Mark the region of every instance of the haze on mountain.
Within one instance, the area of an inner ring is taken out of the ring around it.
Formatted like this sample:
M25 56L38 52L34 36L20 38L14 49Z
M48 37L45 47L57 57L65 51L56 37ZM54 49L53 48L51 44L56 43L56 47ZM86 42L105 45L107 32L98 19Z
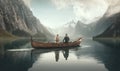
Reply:
M113 0L108 0L110 1L107 1L109 5L106 11L103 16L102 16L98 19L99 18L94 19L95 21L88 24L86 24L83 22L79 20L75 23L76 25L76 27L74 29L68 26L67 28L62 28L61 33L63 30L67 30L72 29L69 31L64 31L64 33L70 33L71 36L71 32L73 36L74 35L85 37L94 37L99 35L99 37L105 37L103 36L109 37L118 36L118 38L120 34L118 26L119 26L119 19L120 7L119 9L120 5L120 1L118 0L114 2ZM61 27L59 30L60 32ZM71 23L68 24L71 25Z

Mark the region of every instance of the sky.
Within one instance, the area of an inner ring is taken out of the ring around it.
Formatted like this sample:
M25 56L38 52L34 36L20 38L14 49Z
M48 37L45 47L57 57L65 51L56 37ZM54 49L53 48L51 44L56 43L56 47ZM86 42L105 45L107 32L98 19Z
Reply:
M63 9L59 10L61 9L57 9L57 7L53 4L51 0L33 0L31 6L31 10L32 10L34 15L38 18L40 18L38 19L42 22L41 23L49 27L55 28L56 27L61 26L61 25L66 23L74 19L74 17L75 17L71 8Z
M73 20L75 21L79 21L78 20L85 24L88 24L97 20L101 18L106 12L107 11L109 11L109 15L115 12L117 12L117 10L118 10L120 6L119 7L120 3L119 5L120 1L119 3L120 0L115 0L117 1L111 0L24 0L26 4L32 11L35 17L36 16L40 21L40 22L46 26L50 27L51 28L55 28L67 23Z

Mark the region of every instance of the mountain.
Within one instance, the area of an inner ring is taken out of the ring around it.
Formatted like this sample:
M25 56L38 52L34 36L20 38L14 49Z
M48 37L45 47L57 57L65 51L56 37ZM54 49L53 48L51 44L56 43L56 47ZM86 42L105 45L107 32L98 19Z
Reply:
M0 29L0 37L5 38L17 38L17 37L11 34L6 31L5 31L2 29Z
M32 11L24 4L23 0L0 0L0 28L4 30L5 31L9 32L10 34L22 37L33 35L41 36L46 38L47 37L52 36L52 35L40 22L35 16L34 18Z
M77 25L77 27L76 27L76 34L78 34L78 35L86 36L86 37L93 37L93 36L96 36L102 34L104 31L106 31L108 27L109 28L113 23L115 23L116 18L115 18L116 16L111 16L109 15L110 14L110 9L112 13L114 13L114 11L112 12L112 10L111 10L112 8L108 8L108 10L106 11L106 13L103 15L104 16L99 19L100 19L87 25L83 25L81 22ZM114 8L114 7L113 7Z
M76 24L77 23L73 20L67 23L68 24L62 25L66 28L70 28L71 29L75 28Z
M91 25L93 29L92 30L93 36L99 35L100 34L104 32L113 22L111 20L115 18L103 16L101 19L96 22L91 24Z
M47 28L47 31L48 29L50 33L54 35L56 35L56 34L55 30L57 30L49 27L45 27Z
M60 36L64 36L66 33L70 35L70 36L74 36L73 35L75 31L76 22L72 20L72 21L69 22L63 25L58 28L53 29L54 34L59 34Z
M102 33L113 23L115 22L111 21L112 19L113 21L114 17L109 17L103 16L102 18L97 21L90 24L85 24L80 21L75 22L73 21L70 22L66 24L60 28L59 27L59 32L63 34L67 33L71 35L72 36L88 37L91 37L96 36ZM58 30L57 31L58 33Z
M67 34L66 33L70 35L72 37L90 37L92 35L91 32L92 28L91 30L91 26L88 25L83 23L80 21L75 22L74 20L73 20L69 22L60 27L61 28L54 29L56 34L58 33L59 34L63 36L65 35L63 34Z
M79 35L83 37L84 36L85 37L89 37L90 36L90 32L91 28L90 26L79 21L78 21L75 27L75 31L76 35Z
M107 21L113 23L101 34L95 37L120 37L120 13L116 13L118 14L115 14L108 18L109 19L106 19L110 21Z
M76 22L72 20L73 21L68 22L67 24L63 25L63 29L64 33L62 34L66 34L66 33L72 36L74 36L72 35L76 32L75 31Z
M92 32L91 34L92 30L92 27L88 25L83 23L80 21L75 22L74 20L71 21L65 24L58 28L54 29L52 30L54 30L54 34L60 34L60 36L64 36L66 33L73 38L76 37L92 37Z
M109 26L115 22L111 20L114 20L116 18L114 17L109 17L103 16L102 18L97 21L94 22L87 25L83 23L82 24L79 20L76 26L76 34L81 35L87 37L91 37L99 35L105 31L108 27L111 27Z

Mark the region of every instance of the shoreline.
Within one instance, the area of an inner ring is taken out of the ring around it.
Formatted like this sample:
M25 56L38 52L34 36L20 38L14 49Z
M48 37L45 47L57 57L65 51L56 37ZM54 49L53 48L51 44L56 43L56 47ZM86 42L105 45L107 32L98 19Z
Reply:
M120 40L120 37L94 37L91 39L96 40Z

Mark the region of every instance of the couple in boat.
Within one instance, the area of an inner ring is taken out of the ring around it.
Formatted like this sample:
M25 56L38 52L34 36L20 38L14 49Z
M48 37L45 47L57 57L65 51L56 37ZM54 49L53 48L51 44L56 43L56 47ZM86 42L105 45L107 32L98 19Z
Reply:
M65 36L63 40L64 43L68 43L70 39L68 35L66 33ZM59 35L57 33L55 40L56 38L56 43L59 43Z
M32 40L31 43L31 44L33 48L38 48L36 49L41 48L55 48L68 47L74 47L79 46L80 42L81 44L81 39L83 38L78 38L78 39L72 42L68 42L70 41L70 38L69 37L66 33L65 36L63 40L63 43L59 42L59 35L58 35L55 37L56 43L52 43L51 41L51 43L47 43L43 42L33 41L32 38L30 39ZM67 43L67 44L66 45L66 43Z

